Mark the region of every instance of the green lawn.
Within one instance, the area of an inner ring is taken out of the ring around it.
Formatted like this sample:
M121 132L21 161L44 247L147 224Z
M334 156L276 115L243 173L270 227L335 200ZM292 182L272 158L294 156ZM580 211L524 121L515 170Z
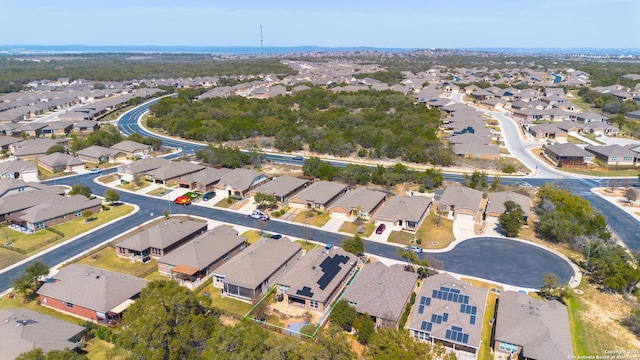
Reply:
M249 244L252 244L258 240L262 237L258 230L249 230L241 234L241 236L247 237L247 240Z
M358 226L353 222L349 221L348 221L343 222L343 223L339 229L339 232L344 232L356 235ZM375 229L375 223L372 221L367 221L369 222L364 222L363 225L365 229L364 233L360 234L363 237L368 237L372 234Z
M455 239L453 235L453 220L441 218L441 227L439 228L435 224L436 214L430 213L424 220L421 226L415 234L403 231L392 231L388 239L389 243L390 242L406 245L412 244L414 238L422 239L421 247L425 249L443 249L450 245Z
M172 190L162 187L160 187L148 192L147 191L147 195L158 196L163 196L171 192Z
M114 174L110 174L108 175L100 176L98 179L98 181L104 184L112 182L118 179L118 176Z
M322 227L330 218L330 213L328 212L318 213L314 211L303 211L298 214L294 220L294 222L305 223L303 224L313 225L318 227Z
M491 347L491 336L493 327L491 323L491 319L493 319L495 311L495 306L498 295L492 292L489 292L487 302L487 306L485 309L485 313L482 331L481 334L481 345L478 360L493 360L493 355Z
M239 201L241 200L239 200L227 198L221 200L213 206L218 207L225 208L229 208Z
M3 269L27 258L27 256L13 251L8 250L3 247L0 247L0 269Z
M223 298L221 297L219 288L215 288L210 282L203 290L198 293L198 295L203 295L205 289L209 294L211 301L211 306L242 317L249 312L253 305L246 303L242 301L227 297Z
M116 251L114 247L109 246L92 255L84 257L78 260L76 263L88 265L106 270L128 274L134 276L141 277L150 271L157 268L157 264L154 258L146 264L138 262L133 262L128 259L124 259L116 256Z
M146 188L147 187L151 185L151 183L144 181L140 181L138 185L136 186L135 182L130 182L125 185L117 185L118 188L127 189L125 190L135 191Z

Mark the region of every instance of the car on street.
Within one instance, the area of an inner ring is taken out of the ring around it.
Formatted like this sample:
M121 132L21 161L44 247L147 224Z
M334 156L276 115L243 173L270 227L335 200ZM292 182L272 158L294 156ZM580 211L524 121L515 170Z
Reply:
M304 160L304 157L300 156L295 156L291 159L296 160L300 160L298 161Z
M190 205L191 203L191 198L188 196L183 196L185 195L177 197L174 201L174 203L180 205Z
M521 186L524 187L531 187L533 186L529 183L525 181L522 182L518 184Z
M409 250L419 254L423 252L423 249L421 247L413 245L414 246L406 246L405 245L404 250Z
M203 201L207 201L211 199L216 196L216 195L215 191L208 191L203 194L202 199Z
M380 224L376 229L375 233L379 235L383 233L386 228L386 225L384 224Z
M248 216L254 219L265 221L268 221L270 216L263 212L258 210L255 210Z
M102 172L102 170L101 169L96 167L96 168L91 169L89 172L91 174L101 174Z
M282 235L278 234L275 234L270 237L272 239L278 239L282 238Z

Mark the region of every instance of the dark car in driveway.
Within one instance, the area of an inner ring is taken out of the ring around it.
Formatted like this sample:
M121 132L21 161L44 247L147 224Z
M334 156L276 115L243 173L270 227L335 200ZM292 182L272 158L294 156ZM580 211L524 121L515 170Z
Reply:
M386 228L386 225L384 224L380 224L376 229L375 233L379 235L380 234L382 234Z
M209 191L205 193L204 192L202 199L203 201L207 201L211 199L216 196L216 193L213 191Z

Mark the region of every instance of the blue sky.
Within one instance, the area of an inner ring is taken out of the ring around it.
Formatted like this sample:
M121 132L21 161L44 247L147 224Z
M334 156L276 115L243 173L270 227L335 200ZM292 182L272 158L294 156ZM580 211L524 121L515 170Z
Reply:
M109 0L105 1L77 0L48 1L40 0L0 0L3 28L0 32L0 44L43 45L173 45L196 46L260 46L260 24L263 28L264 46L295 46L312 45L334 47L366 46L392 48L546 47L551 48L640 48L640 0L424 0L420 1L336 0L310 1L301 0L249 1L245 0L219 1L189 0Z

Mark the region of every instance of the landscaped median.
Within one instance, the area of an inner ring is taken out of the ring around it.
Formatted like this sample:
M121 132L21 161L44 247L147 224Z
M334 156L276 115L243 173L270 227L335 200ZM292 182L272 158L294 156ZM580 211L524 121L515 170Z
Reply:
M134 210L134 206L123 204L121 205L108 207L109 210L100 211L92 215L93 221L87 222L83 217L55 226L50 229L45 229L30 234L19 232L9 228L5 224L0 229L0 234L2 246L0 249L0 269L7 267L50 247L68 240L128 214Z

